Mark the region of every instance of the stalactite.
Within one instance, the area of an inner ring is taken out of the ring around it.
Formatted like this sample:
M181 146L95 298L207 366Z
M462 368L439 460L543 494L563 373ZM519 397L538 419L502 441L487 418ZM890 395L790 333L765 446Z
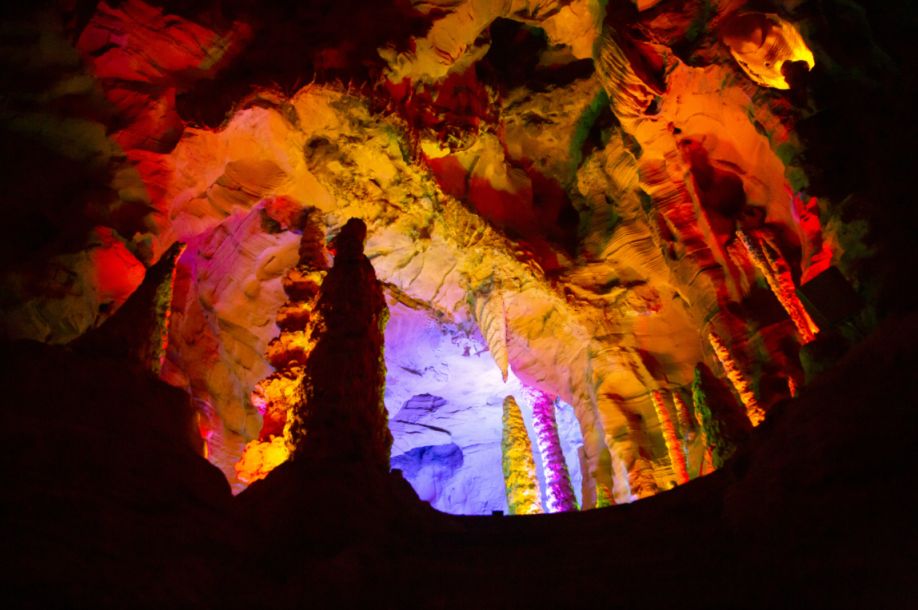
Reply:
M507 334L506 314L503 299L498 289L493 289L487 293L479 292L473 296L473 311L477 322L491 354L500 370L504 381L508 380L508 369L509 363L507 345Z
M531 392L533 408L533 424L542 461L546 487L547 512L553 513L579 510L561 445L555 414L554 400L546 394L537 390Z
M251 402L263 417L263 424L258 439L249 442L235 467L238 479L249 483L264 477L275 467L287 460L293 448L293 442L290 431L295 408L305 402L303 383L305 374L304 367L315 345L314 332L318 319L315 311L322 282L327 272L324 237L314 210L306 214L299 249L299 262L285 274L282 284L289 300L280 307L275 321L282 332L267 346L266 357L276 371L258 382L251 393Z
M684 484L689 480L685 458L682 446L677 434L670 414L666 406L661 392L656 390L651 392L652 401L654 406L656 415L660 423L662 433L676 480L678 484Z
M729 389L725 387L721 381L715 377L705 365L699 364L695 369L692 387L692 394L695 413L704 436L703 441L707 447L706 454L710 454L710 463L713 469L720 468L744 441L751 426Z
M809 343L814 339L818 328L807 313L796 294L792 279L787 264L780 255L773 255L769 252L769 248L755 242L753 238L741 230L737 230L736 234L739 242L754 265L765 279L771 290L794 323L804 344Z
M765 419L765 414L757 400L751 384L741 370L726 346L720 338L712 332L708 337L711 345L718 360L721 364L728 378L737 392L745 408L747 417L753 426L757 426Z
M543 513L542 508L537 473L530 440L519 406L511 395L504 398L502 424L502 466L509 514L514 515Z

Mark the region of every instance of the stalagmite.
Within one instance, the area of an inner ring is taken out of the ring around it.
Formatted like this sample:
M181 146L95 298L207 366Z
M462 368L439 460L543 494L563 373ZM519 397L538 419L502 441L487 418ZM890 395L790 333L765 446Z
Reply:
M532 452L532 447L519 406L511 395L504 398L502 422L503 426L502 441L502 466L509 514L514 515L543 513L535 463Z
M678 484L683 484L689 481L685 456L671 417L665 403L661 392L656 390L651 392L652 401L655 409L656 415L660 423L663 436L676 480Z
M378 471L388 471L392 441L383 395L385 364L382 354L388 311L381 285L369 260L363 252L367 229L363 220L351 218L332 242L335 255L334 264L322 284L316 308L318 319L315 330L315 345L306 364L303 379L304 402L294 406L294 418L290 425L291 441L294 445L293 460L307 464L347 463Z
M532 393L533 417L533 424L542 461L546 485L547 512L552 513L574 511L578 510L577 500L571 483L558 432L554 403L550 396L536 389Z
M507 345L507 331L506 314L503 299L499 291L495 289L487 293L476 293L473 299L473 311L477 322L491 354L500 370L504 381L508 380L508 369L509 363Z
M176 262L184 250L184 243L175 243L154 266L147 270L140 286L112 317L107 320L98 328L91 331L71 344L76 350L103 353L111 357L122 358L140 365L156 374L160 373L168 342L171 307Z
M757 426L764 420L765 415L756 398L752 386L735 361L726 346L720 338L712 332L708 337L711 345L718 360L723 367L727 377L735 388L745 408L747 417L753 426Z
M765 244L757 244L753 238L741 230L737 230L736 234L739 242L758 271L762 274L772 291L795 325L803 343L810 343L815 337L818 328L807 313L796 294L794 286L786 263L780 255L773 255Z
M280 307L275 321L282 332L267 347L266 356L276 371L256 384L251 394L251 402L263 417L263 423L259 438L248 443L235 469L239 479L249 483L264 477L274 468L287 460L293 447L290 429L295 408L305 402L303 387L304 367L315 344L314 331L318 320L315 311L321 285L327 271L324 241L324 235L318 224L314 211L309 211L306 216L299 248L299 262L283 277L283 286L289 300Z

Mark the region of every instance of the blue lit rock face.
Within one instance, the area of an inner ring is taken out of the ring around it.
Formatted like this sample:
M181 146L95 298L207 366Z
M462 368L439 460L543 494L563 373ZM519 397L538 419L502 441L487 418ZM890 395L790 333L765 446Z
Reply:
M386 329L385 357L387 369L385 398L393 440L391 466L400 469L422 499L438 510L454 514L485 514L507 510L501 463L501 419L503 398L510 393L517 398L531 438L535 438L531 426L532 409L526 398L522 384L511 372L506 384L475 324L441 322L427 311L414 310L390 300L390 320ZM577 450L583 443L579 425L570 406L562 404L556 413L562 445L576 492L580 496L581 474ZM541 459L533 443L535 459L544 495Z
M391 464L392 469L400 469L405 477L411 484L421 500L430 502L436 507L437 502L442 504L446 497L442 492L463 464L463 456L462 451L456 444L451 444L417 447L392 459Z

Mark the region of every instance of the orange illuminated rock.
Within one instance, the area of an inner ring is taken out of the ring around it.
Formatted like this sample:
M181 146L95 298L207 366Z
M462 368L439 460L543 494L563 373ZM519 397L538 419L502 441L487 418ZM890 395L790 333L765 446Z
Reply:
M806 70L812 69L815 64L814 56L793 24L774 14L751 12L741 12L724 21L721 27L722 40L729 48L733 57L749 77L759 85L779 89L789 89L791 85L787 78L786 66L800 61Z
M715 333L710 333L708 337L714 353L724 370L726 376L731 382L746 410L746 414L752 426L757 426L765 419L765 414L759 404L749 380L737 363L722 340Z
M322 232L317 223L315 210L300 211L297 215L289 211L285 215L297 218L302 224L298 263L285 273L283 285L289 299L280 309L277 318L280 334L268 344L265 356L276 372L258 382L251 393L251 402L262 416L262 426L258 438L246 444L241 458L234 466L238 478L247 484L264 477L273 469L288 459L295 446L292 426L298 411L302 417L307 397L306 366L318 339L316 335L322 320L316 310L322 282L326 274L326 256Z

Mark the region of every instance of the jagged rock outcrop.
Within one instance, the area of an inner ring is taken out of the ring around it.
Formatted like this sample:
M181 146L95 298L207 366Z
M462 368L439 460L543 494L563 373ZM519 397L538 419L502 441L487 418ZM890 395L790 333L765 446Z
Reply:
M70 345L78 351L106 356L112 358L120 358L143 367L158 375L161 371L168 344L174 279L177 261L184 249L184 244L176 243L156 264L147 271L141 284L118 311L100 327L84 334Z

